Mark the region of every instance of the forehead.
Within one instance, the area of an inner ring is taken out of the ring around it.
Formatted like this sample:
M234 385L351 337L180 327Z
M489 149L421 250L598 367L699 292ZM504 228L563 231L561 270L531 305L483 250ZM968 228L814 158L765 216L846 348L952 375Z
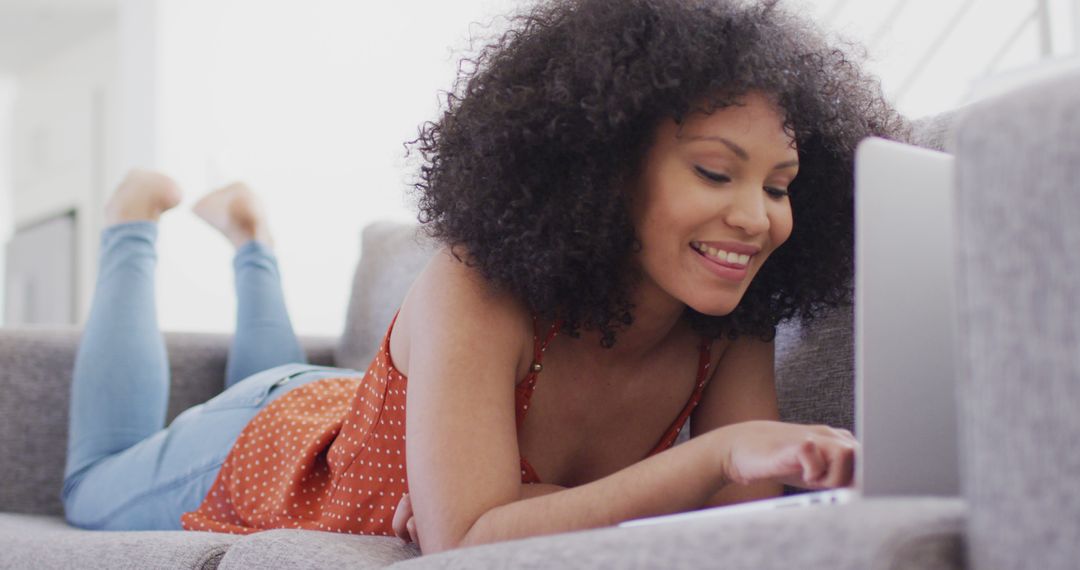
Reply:
M764 151L795 153L795 139L785 128L784 114L781 108L763 95L752 93L744 96L732 105L709 112L694 111L686 115L681 123L666 121L659 131L660 144L666 137L671 144L683 144L704 140L720 138L737 141L742 145L759 148Z

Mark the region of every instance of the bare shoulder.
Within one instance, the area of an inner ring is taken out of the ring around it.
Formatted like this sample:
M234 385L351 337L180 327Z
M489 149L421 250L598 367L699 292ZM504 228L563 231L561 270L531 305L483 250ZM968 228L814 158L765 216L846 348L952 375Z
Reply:
M728 424L757 419L778 419L779 415L774 376L774 364L775 346L774 341L765 341L749 335L744 335L726 342L711 373L711 377L691 420L692 432L696 435Z
M514 383L531 337L531 320L521 303L489 286L482 275L446 250L440 250L422 272L406 296L390 341L391 354L399 370L407 375L406 450L408 486L421 547L426 551L456 546L485 512L521 498L520 454L517 439Z
M476 268L469 266L446 248L442 248L435 255L413 283L402 304L390 340L392 358L398 370L409 377L408 365L412 351L416 349L430 352L437 347L447 349L463 348L480 343L487 347L484 357L499 362L512 357L514 370L521 367L518 362L531 336L531 318L523 303L507 293L498 291L490 285Z

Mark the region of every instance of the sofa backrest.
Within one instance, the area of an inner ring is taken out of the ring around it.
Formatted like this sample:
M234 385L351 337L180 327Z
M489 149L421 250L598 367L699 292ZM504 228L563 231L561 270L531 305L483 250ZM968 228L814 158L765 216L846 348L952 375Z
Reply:
M436 245L419 231L417 224L379 221L364 227L361 239L361 255L356 267L344 330L339 340L335 356L335 366L366 370L412 282L431 258L436 250Z
M20 328L0 328L0 512L9 512L59 515L64 512L60 500L67 445L72 370L82 331L75 327L24 327ZM223 388L230 335L168 332L163 335L168 356L171 382L166 424L170 423L179 413L220 393ZM323 337L300 337L310 363L332 365L333 340ZM2 553L0 553L0 567L4 567Z

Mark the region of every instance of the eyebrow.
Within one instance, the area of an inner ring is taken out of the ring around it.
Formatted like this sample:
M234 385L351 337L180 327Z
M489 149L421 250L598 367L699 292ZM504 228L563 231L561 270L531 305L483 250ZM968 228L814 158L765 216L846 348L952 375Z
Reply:
M718 136L689 136L686 141L710 140L720 142L726 146L739 158L744 161L749 160L749 154L740 146L734 142L726 138ZM792 160L779 163L773 169L777 169L795 167L799 166L799 160Z

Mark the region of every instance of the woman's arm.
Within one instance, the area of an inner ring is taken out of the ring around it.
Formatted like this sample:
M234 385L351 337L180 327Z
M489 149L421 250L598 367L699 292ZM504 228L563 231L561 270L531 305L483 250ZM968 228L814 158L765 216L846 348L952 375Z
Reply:
M391 337L391 352L395 363L407 374L406 458L410 498L422 551L431 553L465 545L614 524L622 520L695 508L723 485L721 462L705 442L679 446L610 476L576 488L523 499L515 413L515 380L530 362L522 362L532 344L533 331L528 313L513 299L490 290L478 273L441 251L419 277L404 302L398 323L405 325L409 338Z
M461 546L610 525L630 519L698 508L729 481L744 484L766 479L801 478L812 486L838 486L850 480L850 442L825 426L802 426L772 422L748 422L720 428L591 483L541 496L523 499L514 405L514 380L530 363L522 362L524 347L531 346L533 335L527 313L505 296L490 292L479 276L443 252L421 275L405 302L398 323L407 322L409 336L402 355L391 345L394 361L408 366L407 463L410 496L422 551L432 553Z
M407 542L414 542L419 544L411 503L408 493L404 493L400 500L393 517L392 524L396 536ZM567 488L552 484L536 483L534 484L522 484L519 499L523 500L564 490Z
M749 421L722 427L593 482L558 492L505 504L485 512L470 528L456 546L466 546L525 537L613 525L626 520L696 509L728 483L745 486L762 481L812 488L829 488L849 485L852 480L856 443L850 433L821 425L805 425L768 421Z
M468 546L518 538L614 525L626 520L690 510L699 506L726 483L723 477L723 459L711 441L700 438L648 458L608 476L580 486L502 505L484 513L460 540L458 546Z
M713 369L713 374L699 404L695 409L690 421L691 437L696 437L720 427L750 420L780 420L774 379L775 345L753 337L741 336L727 345ZM719 506L780 496L782 492L782 485L774 481L766 480L743 485L727 485L704 503L703 507Z

